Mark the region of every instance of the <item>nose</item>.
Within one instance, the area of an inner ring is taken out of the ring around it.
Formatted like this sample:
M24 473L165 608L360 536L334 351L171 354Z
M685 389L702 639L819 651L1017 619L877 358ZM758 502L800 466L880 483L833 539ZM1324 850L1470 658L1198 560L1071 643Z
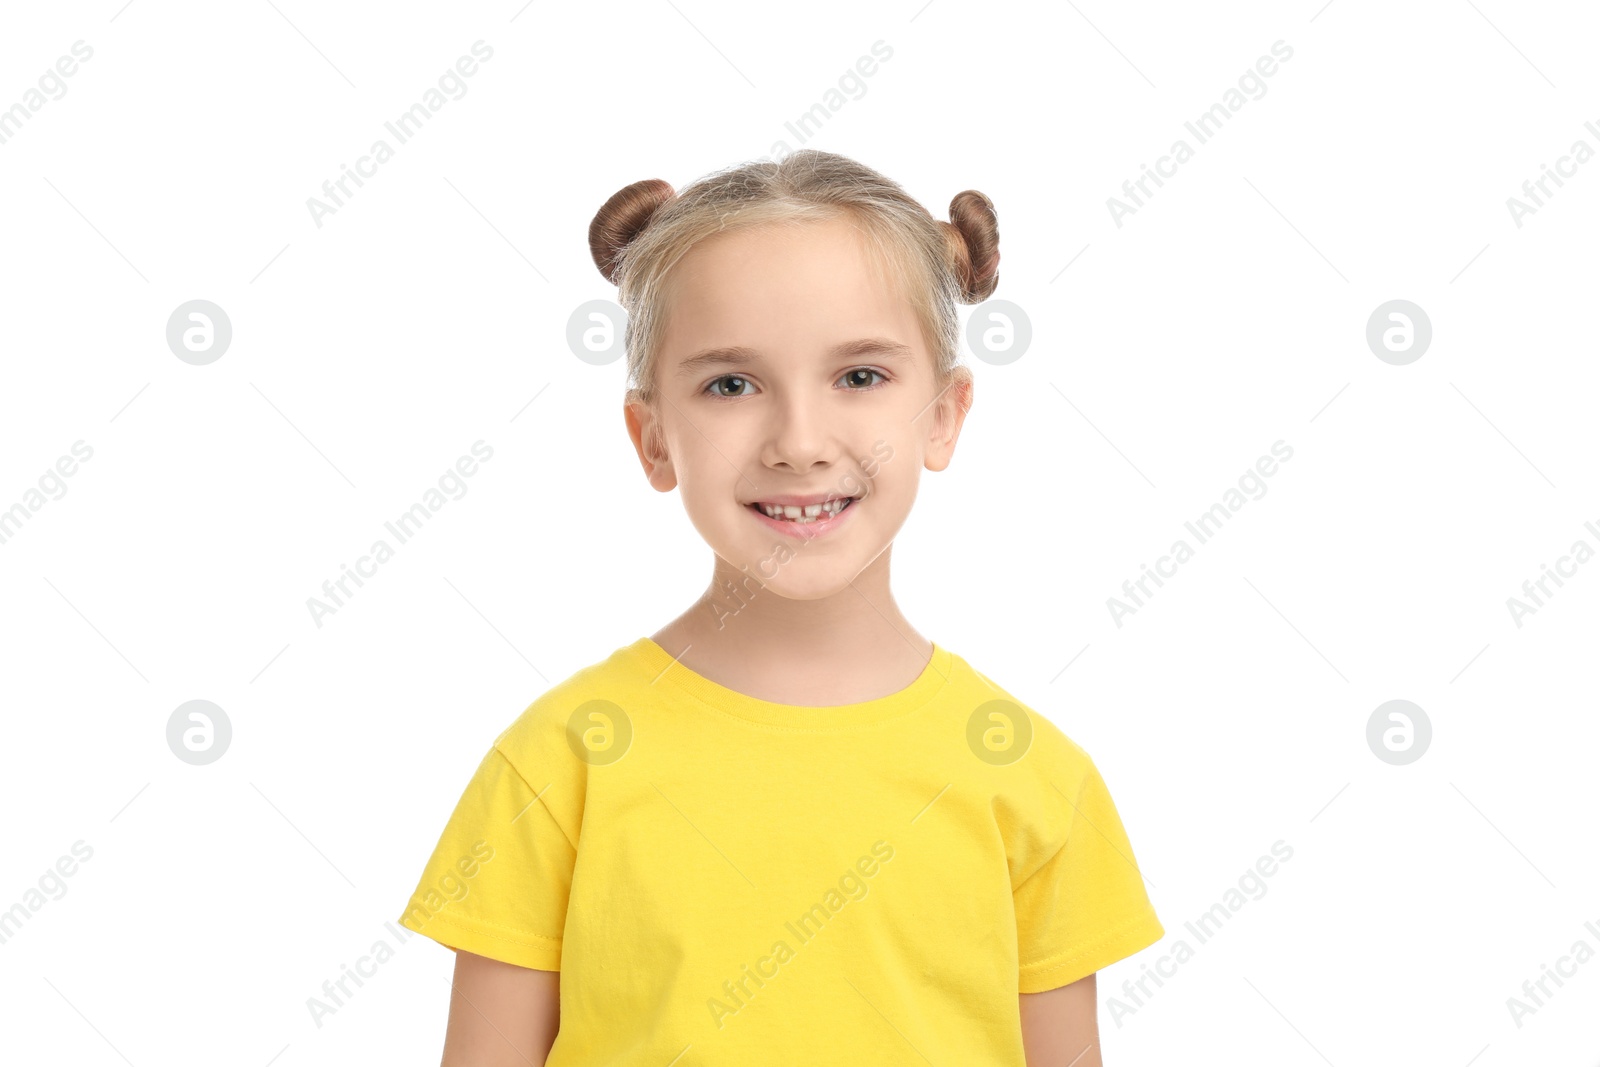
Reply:
M787 390L773 407L762 451L762 461L770 468L786 467L795 473L805 474L815 465L825 466L833 461L837 447L833 422L827 401L832 398L807 395L798 390Z

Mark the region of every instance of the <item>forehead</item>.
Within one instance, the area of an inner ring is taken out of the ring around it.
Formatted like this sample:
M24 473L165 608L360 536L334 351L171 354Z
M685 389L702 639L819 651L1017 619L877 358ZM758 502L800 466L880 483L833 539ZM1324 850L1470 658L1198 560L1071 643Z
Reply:
M670 365L705 347L739 347L800 357L834 349L840 342L863 337L886 338L923 352L923 343L914 309L907 300L892 265L882 259L863 232L846 217L795 223L765 223L722 233L699 243L675 265L662 352Z

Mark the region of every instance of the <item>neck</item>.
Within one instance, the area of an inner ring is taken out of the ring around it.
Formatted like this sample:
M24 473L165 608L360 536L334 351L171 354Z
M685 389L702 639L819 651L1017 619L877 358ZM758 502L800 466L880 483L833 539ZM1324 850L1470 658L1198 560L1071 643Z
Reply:
M817 679L817 666L826 665L827 682L817 682L818 691L889 693L920 672L931 654L932 644L916 631L894 603L889 580L891 546L837 593L806 600L785 598L717 557L711 583L695 604L652 637L667 651L701 673L753 683L758 676L793 690L806 678Z

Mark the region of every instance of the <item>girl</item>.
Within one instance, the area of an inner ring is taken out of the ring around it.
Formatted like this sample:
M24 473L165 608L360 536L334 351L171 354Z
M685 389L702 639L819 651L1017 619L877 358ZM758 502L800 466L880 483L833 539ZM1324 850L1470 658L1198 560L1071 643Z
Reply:
M550 688L500 734L465 788L401 921L458 952L443 1063L550 1067L871 1064L1099 1067L1094 973L1163 937L1107 786L1082 748L901 615L890 590L891 546L914 501L921 471L947 467L972 396L972 374L958 363L957 304L984 301L998 284L995 208L979 191L959 193L943 223L879 173L838 155L808 150L715 173L678 192L661 180L630 184L603 204L589 231L593 258L628 310L626 424L651 487L679 493L690 520L715 554L709 588L684 614Z

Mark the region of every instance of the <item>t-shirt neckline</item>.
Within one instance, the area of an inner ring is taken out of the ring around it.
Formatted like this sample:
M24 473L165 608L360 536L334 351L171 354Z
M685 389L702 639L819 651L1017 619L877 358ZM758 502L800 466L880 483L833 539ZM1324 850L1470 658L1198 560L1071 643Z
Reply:
M948 684L952 672L953 654L934 640L931 655L923 670L906 688L876 699L840 705L820 706L792 705L763 700L728 688L688 668L648 635L637 640L629 649L648 669L652 685L667 685L686 693L718 711L759 724L800 729L822 729L860 726L896 718L923 707Z

